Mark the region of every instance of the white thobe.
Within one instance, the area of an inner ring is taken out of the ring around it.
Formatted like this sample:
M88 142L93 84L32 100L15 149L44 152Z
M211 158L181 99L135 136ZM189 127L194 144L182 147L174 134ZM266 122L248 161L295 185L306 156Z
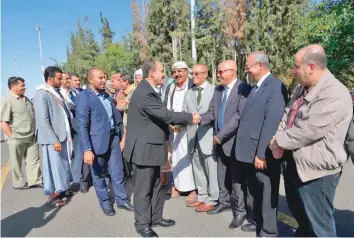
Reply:
M191 156L188 152L187 145L187 131L186 127L182 127L181 132L174 132L174 139L171 144L172 152L172 169L174 181L174 185L177 190L183 192L191 191L196 189L194 179L192 168L191 160ZM183 107L184 100L184 96L188 89L188 80L182 88L176 88L174 95L173 104L173 111L177 112L181 112ZM169 97L167 105L169 110L170 108L171 103L170 102L171 97Z

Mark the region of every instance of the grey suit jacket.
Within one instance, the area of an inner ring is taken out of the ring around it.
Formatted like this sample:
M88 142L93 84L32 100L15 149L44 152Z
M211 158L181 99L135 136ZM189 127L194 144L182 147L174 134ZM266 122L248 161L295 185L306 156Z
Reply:
M287 91L283 83L277 79L273 75L269 75L258 89L252 98L248 98L243 111L241 115L239 127L236 139L236 145L235 149L236 159L239 161L249 163L253 163L256 155L257 156L264 159L271 160L273 159L272 154L268 147L270 141L275 134L275 133L283 115L287 98Z
M66 117L65 113L62 111L54 96L51 93L44 90L38 90L35 94L33 101L34 102L36 125L35 133L37 144L54 144L58 142L64 142L67 137L65 126L65 122L64 118Z
M208 112L201 114L201 125L210 124L210 123L214 124L214 131L217 137L220 141L222 145L222 148L226 156L231 156L231 152L233 148L233 146L239 123L240 115L244 107L245 102L248 95L250 91L250 86L246 83L237 79L235 84L231 91L227 100L224 117L224 121L225 127L221 130L218 129L218 117L219 109L222 99L224 91L224 87L220 85L215 88L214 94L209 106Z
M187 126L187 130L188 150L189 154L194 152L196 140L198 140L201 150L204 155L211 155L213 152L214 143L213 142L213 124L206 124L201 126L195 125L191 125ZM207 84L202 95L203 95L199 106L197 100L198 91L197 90L197 86L194 86L186 92L184 102L183 111L191 113L196 113L201 114L207 112L214 93L215 86L208 83Z

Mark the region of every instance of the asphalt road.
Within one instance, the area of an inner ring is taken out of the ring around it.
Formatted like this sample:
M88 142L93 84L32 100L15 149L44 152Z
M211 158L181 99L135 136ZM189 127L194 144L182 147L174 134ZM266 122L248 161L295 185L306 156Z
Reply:
M86 194L79 193L71 198L67 206L59 209L50 208L44 205L46 199L41 188L24 191L13 190L11 184L11 174L9 174L3 183L1 194L1 236L32 236L49 237L53 236L68 237L85 237L98 236L102 237L121 236L133 237L137 235L133 226L134 214L126 211L116 209L117 213L114 217L105 217L100 208L93 188ZM173 228L154 228L160 236L171 237L235 237L254 236L255 234L242 232L241 229L229 230L228 226L232 218L232 212L226 212L216 215L199 214L184 205L184 197L171 199L163 193L164 205L164 217L175 219L177 223ZM345 166L341 180L337 190L335 201L338 236L354 236L354 165L349 161ZM284 222L294 225L286 203L283 182L281 182L279 201L279 224L280 236L291 236L293 232L292 227ZM6 170L8 155L6 143L1 143L1 154L2 178ZM127 181L127 190L131 193L131 181Z

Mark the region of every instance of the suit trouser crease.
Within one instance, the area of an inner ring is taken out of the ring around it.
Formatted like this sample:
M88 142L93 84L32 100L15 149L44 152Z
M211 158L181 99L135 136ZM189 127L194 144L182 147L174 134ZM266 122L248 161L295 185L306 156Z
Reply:
M292 158L286 162L287 164L284 176L285 188L286 196L289 208L299 225L296 236L336 237L336 227L334 217L333 215L335 210L334 205L334 200L336 188L339 182L341 174L339 173L330 175L306 182L305 183L301 181L296 170L296 166Z
M246 205L244 197L247 193L246 189L242 188L246 183L253 201L252 207L253 215L253 220L257 226L257 233L261 236L278 236L277 219L277 211L279 191L280 175L280 162L267 162L267 169L263 171L254 168L254 164L241 162L237 161L236 166L237 171L236 176L236 186L239 190L235 191L236 195L236 199L243 200L245 205L241 206L241 209L236 209L235 213L244 212L246 211ZM244 191L241 193L237 194L237 191Z
M24 185L25 181L22 172L22 164L23 158L25 159L27 180L29 186L40 184L42 181L42 175L40 167L40 160L38 146L35 142L34 137L33 140L29 142L24 142L18 139L10 139L7 141L9 148L9 155L11 163L12 173L12 182L14 187L20 187Z
M73 139L73 145L74 151L73 158L71 162L71 172L74 184L75 183L79 183L82 175L83 158L83 154L80 148L79 144L78 134L74 134Z
M163 206L162 201L160 197L160 190L161 186L160 179L160 166L142 166L133 164L133 184L135 221L135 226L137 229L141 229L151 225L151 223L159 223L162 218Z
M107 185L105 179L104 172L105 164L108 163L108 171L110 175L115 199L118 206L123 205L127 201L128 201L123 171L122 157L119 142L119 136L111 136L109 145L108 150L104 155L97 155L91 168L92 181L101 207L105 207L109 205L110 201Z
M215 205L218 199L219 195L218 181L217 172L217 162L213 155L204 155L201 150L200 146L197 141L194 151L192 160L193 172L196 185L198 192L198 201L202 202L208 205Z
M231 187L232 181L230 163L230 157L226 155L225 154L221 146L218 146L217 151L218 160L217 161L217 173L218 177L219 195L219 204L226 205L230 205L230 196L232 192L232 188Z

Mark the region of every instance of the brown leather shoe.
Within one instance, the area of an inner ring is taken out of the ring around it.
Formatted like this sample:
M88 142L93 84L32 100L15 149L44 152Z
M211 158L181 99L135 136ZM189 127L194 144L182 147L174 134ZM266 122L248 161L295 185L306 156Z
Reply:
M186 202L186 206L189 207L193 207L193 208L201 206L203 204L205 204L199 201L195 201L193 202Z
M214 207L216 205L208 205L204 203L203 204L196 208L195 211L198 212L206 212L211 211Z

